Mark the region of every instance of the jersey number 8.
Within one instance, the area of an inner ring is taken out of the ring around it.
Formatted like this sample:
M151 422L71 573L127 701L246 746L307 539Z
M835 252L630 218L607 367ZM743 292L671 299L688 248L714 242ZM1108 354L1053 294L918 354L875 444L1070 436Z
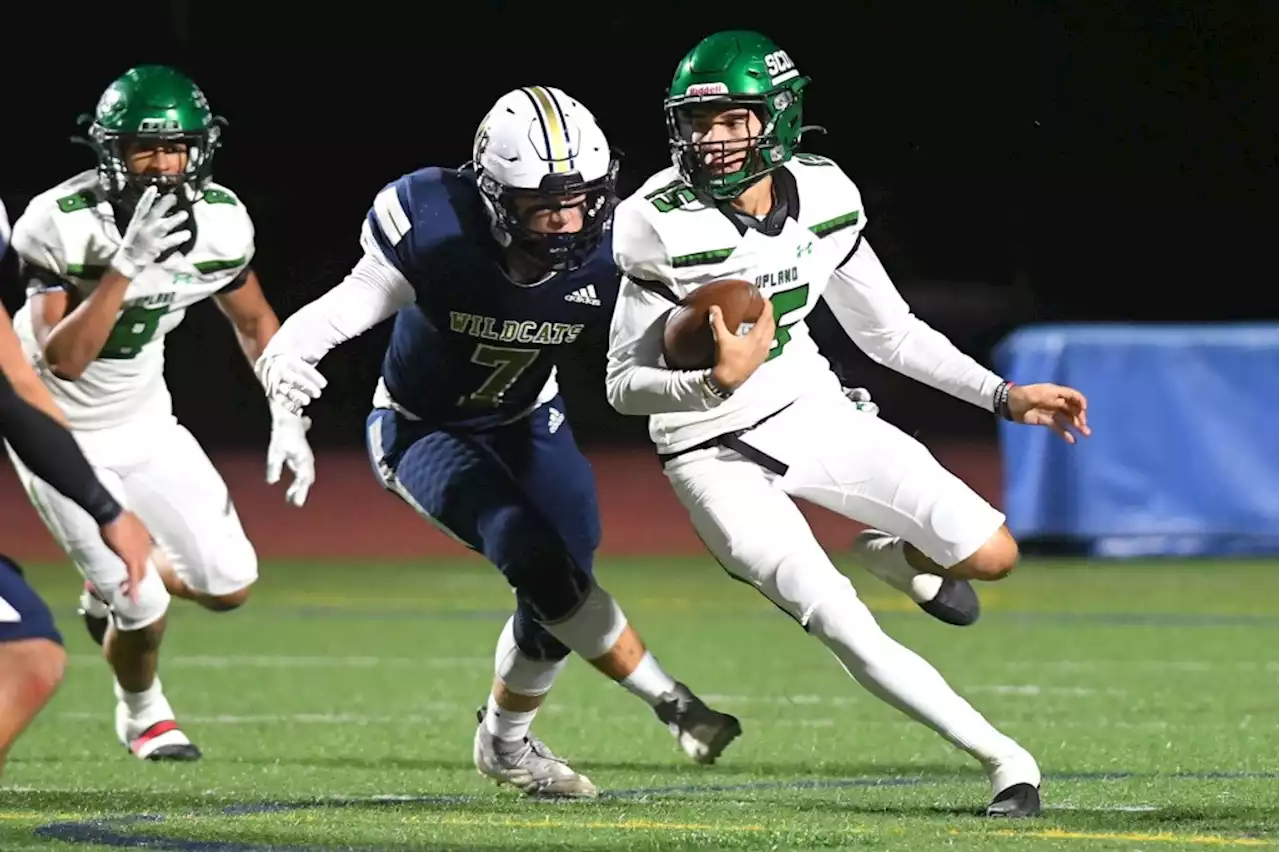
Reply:
M110 359L131 359L137 356L145 345L151 341L157 330L161 317L169 311L168 306L149 308L137 306L124 309L99 353L99 358Z

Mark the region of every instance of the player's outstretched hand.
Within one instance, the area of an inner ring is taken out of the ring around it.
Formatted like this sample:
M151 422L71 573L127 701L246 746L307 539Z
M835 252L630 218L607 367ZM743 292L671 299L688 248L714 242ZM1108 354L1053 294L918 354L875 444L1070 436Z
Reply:
M323 375L313 366L302 359L286 352L274 352L266 351L254 365L254 371L265 391L269 401L278 404L288 411L298 415L305 406L320 396L327 383Z
M772 346L776 327L772 306L766 299L761 315L747 334L739 336L729 331L723 320L721 309L716 304L710 307L709 316L717 351L717 360L712 373L716 382L727 390L734 390L740 386L764 363Z
M293 480L286 492L286 500L295 507L303 506L315 478L315 464L313 452L306 438L306 433L312 424L310 418L298 415L273 401L270 406L272 414L272 427L268 450L266 480L268 484L276 484L280 479L283 469L286 465L293 474Z
M127 573L126 585L122 590L132 599L136 600L139 587L146 573L148 561L153 545L151 535L143 523L133 512L125 510L114 520L100 527L100 532L103 540L111 550L119 556L125 565Z
M1074 388L1047 383L1011 387L1008 398L1008 407L1013 420L1022 424L1047 426L1053 430L1069 443L1076 443L1075 433L1085 436L1092 435L1087 422L1087 398Z

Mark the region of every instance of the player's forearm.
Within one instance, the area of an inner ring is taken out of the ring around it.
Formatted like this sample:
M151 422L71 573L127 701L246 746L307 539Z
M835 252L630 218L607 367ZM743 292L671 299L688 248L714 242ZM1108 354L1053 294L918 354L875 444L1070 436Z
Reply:
M850 258L834 274L824 296L834 315L853 341L873 360L921 382L988 410L992 409L994 391L1002 381L998 376L955 347L946 337L915 316L894 285L869 243L863 240Z
M414 301L413 289L400 273L383 261L366 254L343 281L319 298L293 314L283 323L267 345L265 352L287 352L313 364L317 363L334 347L371 329Z
M671 307L669 302L629 280L624 279L610 327L610 339L605 376L607 399L613 408L623 415L652 415L709 410L721 400L710 392L706 382L707 370L671 370L662 366L662 336L665 318Z
M28 404L62 426L70 428L64 412L58 407L49 390L32 370L30 378L22 377L13 383L14 389L20 398Z
M100 525L112 522L123 509L96 476L70 432L50 417L21 398L7 379L0 375L0 430L17 455L31 472L85 510Z
M855 343L874 360L916 380L987 410L993 410L993 394L1002 381L1001 377L961 351L942 334L913 316L912 321L906 328L896 328L890 331L864 332L854 337Z
M115 270L109 269L93 292L80 304L59 321L50 331L44 345L44 357L53 373L61 379L73 381L79 378L90 363L96 359L107 341L116 322L130 281Z
M65 415L57 406L49 390L30 363L12 326L8 313L0 305L0 369L19 397L63 426L68 425Z
M274 311L267 311L235 323L235 332L239 346L252 367L266 350L272 338L278 333L281 325Z
M713 407L719 400L708 392L705 384L707 371L678 371L610 359L606 373L606 388L608 401L615 410L624 415L653 415L682 412L704 411Z

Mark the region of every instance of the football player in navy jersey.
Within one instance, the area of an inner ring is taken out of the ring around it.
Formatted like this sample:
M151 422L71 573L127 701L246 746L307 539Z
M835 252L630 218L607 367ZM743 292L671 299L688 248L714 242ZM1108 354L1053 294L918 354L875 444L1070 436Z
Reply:
M572 651L649 704L693 760L710 764L740 732L738 719L712 710L659 666L617 604L593 578L593 557L601 536L593 472L574 439L557 386L556 367L592 329L607 329L620 281L609 246L618 162L590 111L554 87L526 87L509 92L497 101L477 129L471 162L459 169L425 168L400 177L378 193L361 229L363 256L343 282L286 320L254 368L270 397L298 412L319 395L327 382L315 366L331 348L396 316L367 424L367 451L380 482L430 521L495 564L515 591L517 606L498 639L492 694L481 712L473 746L479 772L536 796L593 797L596 788L529 732L534 715Z

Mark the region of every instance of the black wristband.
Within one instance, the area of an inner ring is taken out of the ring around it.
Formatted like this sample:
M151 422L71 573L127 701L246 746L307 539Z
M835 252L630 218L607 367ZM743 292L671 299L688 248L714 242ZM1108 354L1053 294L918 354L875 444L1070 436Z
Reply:
M733 394L733 390L724 387L716 380L712 371L708 370L704 372L703 380L703 384L708 393L717 399L722 401L726 400Z
M97 482L96 488L91 488L82 506L90 515L99 526L104 526L118 519L124 513L124 508L101 483Z
M1014 382L1004 380L997 388L993 394L993 411L997 417L1006 420L1012 421L1013 417L1008 402L1011 389L1015 386Z

